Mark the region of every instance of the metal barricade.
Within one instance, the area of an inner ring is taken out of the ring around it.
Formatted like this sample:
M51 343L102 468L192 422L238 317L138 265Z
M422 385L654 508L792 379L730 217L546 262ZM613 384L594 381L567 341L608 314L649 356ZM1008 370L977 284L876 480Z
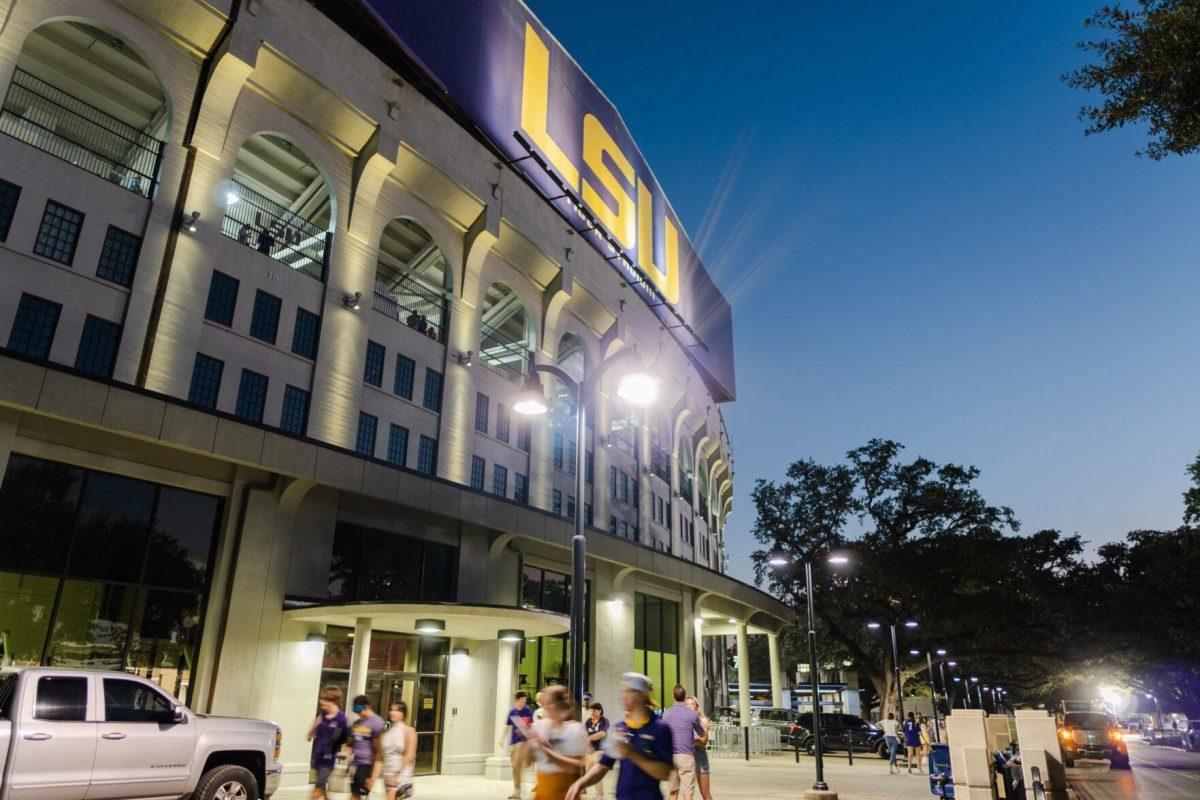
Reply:
M1032 792L1034 800L1046 800L1046 793L1039 766L1031 766Z
M708 750L711 756L722 757L749 758L766 755L782 750L783 746L780 730L774 726L756 725L745 728L734 725L717 723L709 729Z

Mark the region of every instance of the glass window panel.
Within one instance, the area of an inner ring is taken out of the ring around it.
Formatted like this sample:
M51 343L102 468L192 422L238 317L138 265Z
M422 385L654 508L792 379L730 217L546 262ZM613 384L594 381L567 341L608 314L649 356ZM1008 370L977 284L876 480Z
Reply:
M410 650L415 641L414 637L373 631L372 635L368 665L368 670L397 671L404 671L411 667L405 663Z
M59 579L8 572L0 572L0 619L7 634L7 648L4 654L9 663L19 666L40 665Z
M334 670L349 669L353 641L352 630L347 628L329 626L326 631L326 641L322 666L326 670Z
M555 684L567 684L568 643L566 638L561 636L548 636L541 639L542 654L539 687Z
M221 508L221 498L164 486L160 491L144 582L148 584L183 589L203 589L206 581L208 565L217 522Z
M639 650L644 650L646 646L646 637L645 596L639 593L635 593L635 610L634 614L635 630L635 647Z
M315 359L317 348L320 320L319 316L302 308L297 308L293 332L293 338L291 348L292 352L305 358Z
M662 651L668 653L678 653L678 606L675 602L662 601Z
M365 601L414 602L418 599L421 563L419 556L419 544L409 539L389 532L365 530L359 587L359 599Z
M522 653L518 668L518 688L532 695L536 693L537 689L534 684L539 673L538 663L540 651L540 639L526 639L522 644Z
M535 608L542 608L541 593L542 569L532 566L524 565L521 578L522 584L521 602L527 606Z
M84 215L80 212L50 200L47 203L34 247L34 253L67 265L72 263Z
M329 598L335 600L354 600L358 598L359 571L361 557L363 533L362 529L346 525L336 526L327 592Z
M153 484L121 476L95 472L89 472L84 488L68 572L74 576L134 582L139 580L141 576L156 488Z
M60 574L65 567L70 539L85 470L66 465L12 454L0 488L0 566L16 571L34 571Z
M662 620L661 601L655 596L646 596L646 634L644 647L649 651L662 651Z
M55 333L62 306L57 303L25 293L21 295L19 304L11 329L7 347L12 350L35 359L44 359L48 357Z
M662 657L663 659L663 687L662 685L664 703L668 705L673 702L673 687L680 682L678 657L676 654L664 653Z
M66 580L63 585L57 616L55 620L47 662L55 666L121 669L124 663L124 651L132 615L135 589L129 587L88 581Z
M546 570L543 579L542 609L563 613L568 613L570 609L570 591L568 577L564 574Z
M666 695L664 691L663 681L662 662L661 654L652 650L647 652L647 670L645 674L651 679L654 691L654 696L660 705L666 707L665 699Z
M215 408L219 392L223 370L224 362L201 353L197 353L195 359L193 373L189 391L188 402L210 409Z
M6 240L19 198L21 187L4 180L0 180L0 243Z
M108 229L96 273L98 277L105 279L126 287L131 285L139 254L141 243L141 239L135 235L110 225Z
M142 589L140 595L130 647L126 660L126 668L159 684L176 696L188 701L200 632L201 598L198 594Z
M449 640L437 637L420 637L419 642L419 650L420 654L419 673L426 674L444 675L447 671L447 660L449 652Z
M423 571L420 600L424 602L446 602L455 600L455 563L456 548L432 543L424 543ZM414 554L417 545L414 541L409 548Z
M643 649L635 648L633 662L633 671L644 674L646 674L646 653Z
M104 707L104 720L112 722L153 723L163 724L172 722L173 706L163 695L136 681L120 679L104 678L103 683Z
M36 719L55 721L83 721L86 717L87 693L87 679L80 677L68 677L48 676L39 679L35 704L34 715Z

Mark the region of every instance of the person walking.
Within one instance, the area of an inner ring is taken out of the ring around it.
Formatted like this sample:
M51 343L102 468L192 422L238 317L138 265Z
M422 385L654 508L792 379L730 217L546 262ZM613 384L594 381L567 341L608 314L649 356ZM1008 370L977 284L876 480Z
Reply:
M622 676L621 705L626 714L626 718L612 726L602 745L603 754L600 760L570 787L564 800L577 800L585 788L601 781L617 762L621 761L616 788L616 800L662 800L659 783L669 778L672 767L672 733L668 725L654 716L652 699L653 683L646 675L630 672Z
M501 730L501 745L506 746L511 767L513 783L513 792L509 795L508 800L520 800L522 789L522 775L525 756L526 737L533 722L533 711L528 705L529 695L524 691L518 691L514 697L514 705L509 711Z
M413 771L417 748L417 737L415 729L406 722L408 708L404 701L392 702L389 708L389 726L382 734L372 774L373 782L383 778L388 800L413 797Z
M899 745L899 725L893 712L888 712L886 719L882 721L880 726L884 733L884 738L888 748L889 758L889 773L894 774L898 773L897 753Z
M565 687L561 685L553 685L544 690L539 696L545 710L545 718L535 722L530 731L526 758L536 762L537 783L534 792L535 800L562 800L585 767L585 756L589 748L585 726L578 718L578 712Z
M695 737L695 757L697 790L703 800L712 800L710 788L711 768L707 749L708 733L712 725L711 719L704 715L697 698L690 695L685 702L697 713L704 733Z
M921 751L927 765L928 764L931 752L932 736L932 729L929 719L922 714L918 719L920 727L920 731Z
M341 709L343 694L341 690L333 686L326 686L320 692L318 701L319 711L310 726L307 737L312 743L310 763L314 785L310 800L327 800L327 784L335 763L336 756L346 738L348 726L347 719Z
M678 800L681 795L683 800L693 800L696 786L695 766L695 736L704 734L704 730L700 723L699 716L686 702L687 694L686 689L681 683L673 688L674 703L663 712L662 719L672 730L673 762L674 769L669 780L669 791L671 800Z
M350 728L351 741L347 745L352 758L351 767L352 772L350 790L353 800L361 800L369 794L373 783L372 775L374 763L379 752L379 738L385 729L385 725L381 717L372 710L370 698L366 695L358 695L353 699L352 711L358 715Z
M607 735L610 727L610 722L604 715L603 705L598 702L592 702L588 710L589 714L585 726L590 748L586 758L586 765L589 769L597 763L602 755L601 748L601 743ZM603 782L596 784L595 795L598 800L603 800L604 796Z
M907 756L907 770L911 775L914 757L916 759L918 772L922 771L922 762L921 731L920 726L915 719L914 712L909 711L902 727Z

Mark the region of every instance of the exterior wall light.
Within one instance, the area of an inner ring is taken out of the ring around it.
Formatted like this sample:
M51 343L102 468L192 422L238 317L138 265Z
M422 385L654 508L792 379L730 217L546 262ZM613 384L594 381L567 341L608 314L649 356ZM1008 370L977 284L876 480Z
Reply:
M468 656L470 655L468 647L463 646L459 646L452 648L451 655L454 656Z
M361 292L354 292L356 293L344 295L342 300L344 307L350 310L359 310L361 297Z
M194 211L189 214L185 212L181 212L179 223L181 228L190 232L194 233L198 230L197 223L202 213L198 211Z
M232 191L227 191L225 195L226 205L232 205L238 201L239 199L238 195Z
M426 634L436 634L445 632L445 624L444 620L434 619L416 619L415 629L417 633Z
M305 641L309 643L318 643L324 645L327 641L326 635L321 633L312 632L307 634Z
M498 639L503 642L508 642L513 643L522 641L524 638L524 631L519 629L502 629L498 631Z
M454 356L460 365L466 367L472 366L473 360L473 351L467 351L465 352L460 352L454 353Z

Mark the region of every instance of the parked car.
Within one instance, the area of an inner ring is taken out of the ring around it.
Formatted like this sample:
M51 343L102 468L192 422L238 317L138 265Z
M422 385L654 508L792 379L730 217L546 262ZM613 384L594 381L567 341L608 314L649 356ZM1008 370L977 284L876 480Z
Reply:
M1066 766L1071 767L1077 758L1109 759L1113 769L1130 769L1128 750L1122 733L1113 717L1102 712L1067 712L1059 728L1059 735Z
M1185 750L1192 751L1196 751L1200 750L1200 720L1189 720L1186 729L1181 730L1181 745Z
M282 772L280 757L281 730L271 722L194 714L155 683L123 672L49 668L28 668L0 673L0 800L57 800L165 798L261 800L276 792Z
M753 725L773 727L779 730L781 742L787 746L791 746L791 732L796 714L792 709L780 707L756 707L752 709Z
M823 751L849 751L852 745L855 752L873 753L885 759L888 753L882 730L858 716L848 714L822 713L821 718L821 741ZM787 741L789 745L796 744L810 753L815 753L816 739L813 733L813 713L807 712L795 716Z

